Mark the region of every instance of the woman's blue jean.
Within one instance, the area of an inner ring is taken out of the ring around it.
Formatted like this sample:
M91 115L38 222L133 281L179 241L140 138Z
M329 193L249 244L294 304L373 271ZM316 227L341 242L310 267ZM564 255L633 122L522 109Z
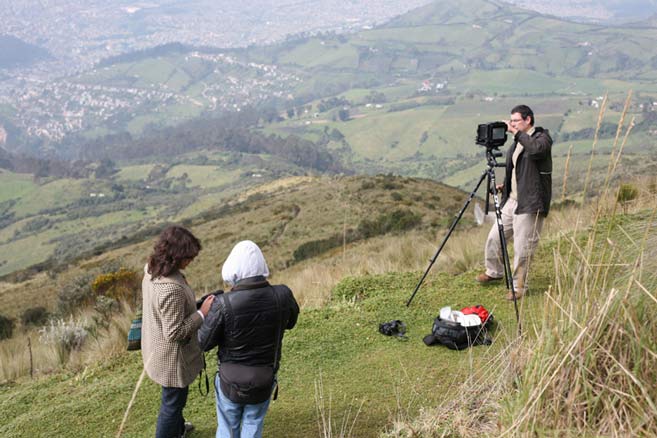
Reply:
M180 437L184 431L184 425L185 421L183 415L183 410L186 404L188 393L188 387L183 388L169 387L162 387L162 391L161 404L156 426L156 438L163 438Z
M215 390L217 414L218 426L216 434L216 438L258 438L262 437L265 416L269 407L270 399L258 404L239 404L231 401L225 397L220 388L220 379L217 373L215 380Z

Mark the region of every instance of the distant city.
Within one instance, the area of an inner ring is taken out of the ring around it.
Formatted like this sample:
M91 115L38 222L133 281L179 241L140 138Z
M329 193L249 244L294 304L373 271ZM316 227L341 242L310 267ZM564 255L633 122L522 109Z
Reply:
M357 0L345 2L338 0L248 0L237 2L226 0L156 0L145 2L122 0L28 0L22 1L0 0L3 18L0 22L0 33L30 44L33 50L44 49L50 53L49 58L0 70L0 104L12 108L14 124L29 135L59 141L67 134L110 119L122 111L133 110L145 102L156 110L160 103L190 100L168 89L146 89L91 85L70 82L66 78L92 69L101 59L174 42L197 46L229 48L268 44L284 39L289 35L327 31L339 33L367 29L429 2L431 0ZM271 69L263 80L249 82L239 77L228 78L227 86L212 84L202 95L207 98L203 105L210 110L223 106L234 105L238 95L247 95L242 104L253 103L260 89L280 89L276 82L294 80ZM225 63L230 59L218 57L207 61Z
M324 31L345 32L375 25L415 8L431 2L430 0L357 0L351 1L329 0L248 0L237 2L225 0L156 0L145 2L122 0L88 0L84 1L64 0L0 0L0 8L3 12L3 18L0 22L0 35L11 35L31 44L47 49L55 59L51 62L34 67L24 74L31 77L58 76L86 69L102 59L119 54L173 42L178 42L192 45L224 48L273 43L291 34Z
M415 8L428 4L431 0L249 0L237 2L229 0L158 0L142 1L120 0L0 0L3 17L0 21L0 51L33 52L35 57L3 66L0 55L0 147L7 141L2 122L3 113L20 130L30 136L59 141L69 133L88 128L147 106L156 112L167 103L191 104L210 110L257 103L259 98L283 95L298 78L267 65L237 66L244 69L261 71L253 79L248 75L229 75L205 86L199 101L170 89L90 84L69 78L80 73L95 71L98 63L106 58L175 42L200 47L231 48L273 43L294 35L328 32L342 33L368 29ZM522 0L512 0L517 5L556 15L595 20L608 19L614 15L615 0L587 1L553 1L537 4ZM203 61L217 71L220 65L237 61L220 54L205 57ZM639 0L631 4L634 9L643 3ZM131 76L136 82L139 76Z

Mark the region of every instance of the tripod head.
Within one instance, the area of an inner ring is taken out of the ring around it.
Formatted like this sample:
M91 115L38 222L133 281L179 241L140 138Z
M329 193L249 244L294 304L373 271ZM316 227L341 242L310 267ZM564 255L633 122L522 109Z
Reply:
M489 167L505 167L505 164L498 164L496 158L503 157L503 152L496 148L487 148L486 151L486 156Z
M490 210L490 196L493 192L497 190L494 183L493 177L495 167L506 167L506 163L498 163L496 159L503 156L503 153L497 148L492 147L486 149L486 156L488 165L487 170L487 181L485 207L485 214L487 215Z

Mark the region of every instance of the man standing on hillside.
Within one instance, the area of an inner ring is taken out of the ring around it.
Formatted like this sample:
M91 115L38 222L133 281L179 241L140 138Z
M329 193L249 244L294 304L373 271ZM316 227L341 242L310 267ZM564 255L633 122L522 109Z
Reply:
M511 119L506 122L508 132L514 135L514 143L507 152L504 184L498 186L496 190L502 190L502 222L506 240L514 239L513 280L517 299L526 294L529 264L538 243L544 220L549 211L552 188L552 159L551 155L552 141L548 131L540 127L534 127L535 119L533 111L527 105L518 105L511 110ZM494 224L489 233L485 248L485 261L486 271L477 276L476 280L483 284L499 280L505 275L498 226ZM512 292L508 292L507 299L513 300Z

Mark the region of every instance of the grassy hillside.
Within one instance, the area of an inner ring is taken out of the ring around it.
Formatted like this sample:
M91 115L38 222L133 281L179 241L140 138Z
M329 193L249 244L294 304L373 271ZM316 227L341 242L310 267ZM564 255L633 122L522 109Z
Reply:
M628 91L634 90L634 96L626 117L635 117L636 128L627 145L645 165L654 165L655 131L647 126L654 124L655 101L653 69L648 61L657 55L651 42L657 29L650 25L639 28L607 27L565 21L489 1L480 1L457 5L440 1L404 15L382 26L349 36L324 35L265 48L252 48L246 53L247 59L278 63L284 67L301 70L313 76L297 91L302 95L338 94L344 101L326 111L322 109L327 97L318 98L293 116L265 127L265 131L284 135L293 134L317 140L329 134L334 148L359 172L392 172L462 182L464 173L483 163L472 141L477 124L508 118L509 109L519 103L526 103L535 110L538 124L549 129L555 138L555 154L564 156L573 142L577 160L584 159L592 143L579 140L591 139L603 95L609 94L609 105L603 123L617 124ZM599 149L608 151L615 132L613 128L602 134ZM649 174L651 169L643 167L639 172ZM340 116L340 111L346 109L349 117Z
M253 240L271 254L268 258L270 269L275 272L347 244L391 232L399 232L412 228L434 232L444 227L465 199L465 194L458 190L432 181L412 178L379 176L375 177L295 177L262 185L226 201L213 204L211 193L191 204L176 217L174 213L169 217L181 221L187 218L189 224L202 241L204 249L194 265L189 267L196 290L213 290L221 284L218 267L235 243L244 239ZM13 284L0 282L0 308L4 314L16 317L33 304L37 296L42 304L54 311L57 294L79 271L114 263L140 272L152 245L150 239L162 226L152 228L151 234L137 234L131 246L129 236L117 241L117 250L110 250L111 246L96 251L102 255L73 262L74 269L65 270L59 275L54 268L29 280ZM97 218L76 221L78 229L72 228L68 231L79 234L96 225L100 231L100 220L108 221L113 212ZM40 235L51 236L58 232L54 227L43 231L38 236L28 237L4 245L35 244ZM4 255L12 264L18 262L15 252ZM203 213L192 217L197 204L203 205ZM41 252L25 251L26 255L39 256ZM60 231L64 230L65 222L57 225ZM128 222L123 211L118 215ZM102 239L94 242L97 247L102 244ZM465 219L464 226L472 222Z
M650 40L655 38L657 30L653 27L609 27L571 22L487 0L456 4L445 1L438 1L403 15L380 27L360 32L347 40L339 38L327 41L312 38L300 43L290 42L294 50L270 51L271 55L255 50L262 56L267 56L280 62L314 68L320 65L317 60L328 59L324 66L335 65L335 70L342 70L356 63L346 61L354 56L352 48L357 48L359 56L356 68L364 72L373 71L412 73L431 71L449 72L455 65L450 63L457 59L461 64L460 69L483 68L490 70L512 67L521 70L534 70L550 75L564 75L576 77L603 77L623 79L632 78L647 80L654 79L650 62L643 50L655 53ZM633 41L632 48L626 48L626 39ZM345 60L336 64L336 59Z
M303 174L303 170L278 158L262 154L245 154L210 151L200 151L175 157L119 163L115 173L103 178L92 177L76 179L37 178L0 169L0 276L25 269L43 263L42 271L83 253L91 253L97 247L129 236L165 222L186 220L227 203L237 194L250 187L287 175Z
M307 437L319 435L315 398L321 384L323 414L330 418L335 431L345 420L349 429L354 421L352 436L375 437L395 419L412 418L422 410L443 401L453 388L448 382L462 381L489 357L502 350L515 329L511 306L501 298L505 294L498 288L471 288L472 272L456 278L444 274L434 276L409 310L403 304L418 274L391 274L386 275L347 279L336 288L334 302L326 308L302 311L298 326L286 335L281 368L279 399L273 403L266 421L265 436ZM1 422L3 436L39 435L48 419L61 418L48 427L49 433L83 437L91 431L97 436L114 436L142 369L139 353L122 354L105 364L89 367L82 374L40 378L38 382L2 385ZM455 352L439 347L425 347L421 338L429 332L437 311L443 304L458 307L483 302L493 309L498 321L497 341L490 347L477 347L467 352ZM152 435L159 401L158 387L147 379L137 396L122 437ZM190 393L186 415L199 428L190 436L213 437L216 423L213 396L201 397L194 386ZM409 340L405 342L379 335L378 323L401 318L409 327ZM540 302L538 295L526 303L526 309ZM211 359L208 366L209 374L214 373L216 358Z
M434 436L437 431L454 436L468 436L474 432L493 437L508 429L518 434L561 434L560 423L586 436L599 434L601 429L582 412L583 424L569 422L574 413L567 406L569 392L563 393L566 375L593 392L571 388L570 394L598 421L609 420L614 407L635 403L635 411L620 411L623 430L649 432L655 427L646 398L655 392L651 383L652 367L631 368L634 358L648 357L655 347L642 326L636 326L644 349L628 350L635 342L628 338L618 351L607 351L614 360L591 363L590 356L599 354L613 339L591 329L595 340L590 342L585 329L600 319L595 309L608 309L611 301L621 312L606 321L616 324L632 323L636 308L650 316L650 291L657 285L650 261L639 274L631 261L645 257L654 260L654 192L642 189L627 214L594 218L591 210L563 210L552 213L532 271L531 293L519 303L525 336L519 341L512 304L504 300L503 285L485 286L473 284L474 269L455 276L435 268L411 306L403 306L421 272L401 272L345 278L333 288L330 302L319 308L304 308L297 327L285 336L279 398L272 405L266 421L265 436L348 436L369 437ZM34 381L24 378L0 385L0 430L6 436L38 435L47 429L51 434L115 436L142 369L138 353L116 352L105 360L71 372L40 376ZM497 321L493 345L457 352L440 347L426 347L421 340L441 306L457 308L481 302L493 311ZM146 378L138 391L121 437L152 435L159 401L159 388ZM192 436L213 437L215 425L213 397L202 397L193 386L185 415L198 426ZM407 342L385 337L376 332L379 322L401 319L409 326ZM588 308L587 319L564 325L583 315L568 303L603 291L612 291L606 302ZM570 242L583 250L595 269L587 270L579 257L569 257ZM357 252L363 264L382 255L350 247ZM538 365L567 365L548 369L543 379L534 378ZM582 362L599 367L602 373L590 375L577 365ZM586 341L575 350L566 341L572 333ZM534 350L550 354L546 349L554 349L556 357L543 362ZM624 300L613 301L613 291L628 288ZM574 279L581 292L561 289ZM459 233L450 244L459 247L466 233ZM644 320L648 331L655 327L653 316ZM208 354L210 374L215 370L215 359ZM551 405L560 408L554 415L544 415ZM634 278L648 293L628 284ZM526 417L521 409L529 409L531 422L521 423ZM626 393L618 393L612 383L622 384ZM545 407L542 412L531 411L536 402ZM560 337L549 340L544 332ZM558 353L570 347L571 355ZM624 375L630 369L634 382Z
M540 122L558 135L577 133L577 113L596 113L590 102L606 93L620 105L629 89L639 93L634 111L638 123L657 109L654 89L657 28L651 22L622 26L607 26L571 22L487 0L457 4L441 0L408 13L378 27L346 35L325 34L290 40L280 44L236 50L162 50L158 56L112 62L70 80L76 86L91 86L101 101L109 96L135 108L108 116L104 111L86 121L85 137L126 130L134 134L218 111L237 111L245 105L274 107L283 121L264 128L268 131L314 136L325 127L336 128L346 137L340 146L359 171L397 169L407 175L443 178L463 169L439 169L444 153L434 151L448 144L452 152L468 143L477 124L508 117L507 111L520 101L535 107ZM317 110L321 101L338 96L348 101L330 111ZM639 148L654 150L654 143L633 138L630 142ZM341 107L348 107L351 116L342 123L336 115ZM453 112L465 116L456 121L447 116ZM382 108L370 108L366 104L382 104Z

